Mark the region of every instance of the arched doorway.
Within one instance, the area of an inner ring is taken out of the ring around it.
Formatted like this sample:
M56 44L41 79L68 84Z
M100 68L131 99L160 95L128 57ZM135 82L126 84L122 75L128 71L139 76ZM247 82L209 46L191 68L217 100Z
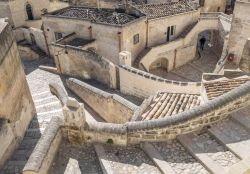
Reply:
M29 20L34 20L34 18L32 10L32 6L28 3L27 5L26 3L26 11L28 19Z

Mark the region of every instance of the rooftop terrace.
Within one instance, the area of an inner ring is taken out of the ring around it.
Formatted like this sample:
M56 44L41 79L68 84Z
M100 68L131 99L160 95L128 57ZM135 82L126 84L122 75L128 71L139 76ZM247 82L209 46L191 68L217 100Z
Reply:
M171 2L156 4L151 4L135 5L135 7L143 13L150 19L174 15L182 13L189 12L194 10L192 6L186 1L181 1L177 2Z
M122 25L130 22L138 18L138 17L133 16L126 13L118 12L114 9L102 9L86 7L68 7L48 14L47 16L52 16L68 18L72 18L82 20L86 20L90 21L94 23L100 23L118 25Z

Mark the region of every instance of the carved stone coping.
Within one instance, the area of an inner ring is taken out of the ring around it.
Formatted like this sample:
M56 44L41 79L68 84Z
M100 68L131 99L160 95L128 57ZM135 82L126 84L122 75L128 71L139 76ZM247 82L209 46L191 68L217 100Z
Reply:
M158 81L164 83L173 84L177 85L184 86L192 85L201 86L201 82L186 82L171 80L165 79L161 77L157 76L147 72L134 68L127 65L122 65L119 67L130 72L138 75L148 79Z
M63 106L67 104L67 101L69 98L66 92L59 84L55 83L50 83L49 86L50 90L52 94L56 95L56 96L60 101Z
M36 146L28 160L23 170L23 172L24 174L29 173L45 173L40 171L42 171L47 170L41 167L45 166L45 168L49 168L49 166L47 166L49 161L52 162L51 159L52 158L49 158L50 160L47 159L48 157L48 155L53 155L49 152L52 147L53 143L53 142L60 130L60 127L64 124L62 119L58 117L52 117L52 118L44 133L39 140ZM46 166L45 164L46 162Z
M204 104L187 111L174 115L170 117L154 120L145 121L131 122L127 123L128 132L131 132L139 130L145 130L149 129L162 128L175 125L200 117L205 117L209 113L219 109L220 108L227 107L230 103L235 102L239 102L236 100L240 100L244 97L250 96L250 81L234 89L227 93ZM234 111L230 109L232 108L227 108L228 112L223 114L229 114ZM250 103L244 102L246 106L250 104ZM213 114L216 115L216 113Z
M127 100L116 94L111 94L109 93L92 86L79 80L73 78L69 78L67 81L67 86L70 86L70 83L74 83L78 85L83 87L88 90L105 98L108 99L110 98L125 106L131 110L132 110L136 111L134 110L138 109L138 106Z

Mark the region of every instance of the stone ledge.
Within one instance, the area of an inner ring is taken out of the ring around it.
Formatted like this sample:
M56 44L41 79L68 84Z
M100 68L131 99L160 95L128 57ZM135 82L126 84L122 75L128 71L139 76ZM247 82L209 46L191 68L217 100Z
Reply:
M199 82L186 82L171 80L165 79L161 77L157 76L147 72L145 72L141 70L125 65L120 65L120 69L121 68L134 74L136 74L143 77L154 81L158 81L163 83L167 83L171 84L184 86L193 85L201 86L201 83Z
M62 119L58 117L52 117L52 118L49 124L45 130L44 134L42 136L39 140L36 146L28 160L23 170L23 174L34 173L44 173L48 172L46 171L49 167L51 164L54 154L55 156L55 152L54 151L53 155L50 151L51 148L56 148L51 145L56 143L54 141L60 130L60 127L64 124ZM49 155L50 157L51 158L47 159ZM46 162L46 166L45 164Z

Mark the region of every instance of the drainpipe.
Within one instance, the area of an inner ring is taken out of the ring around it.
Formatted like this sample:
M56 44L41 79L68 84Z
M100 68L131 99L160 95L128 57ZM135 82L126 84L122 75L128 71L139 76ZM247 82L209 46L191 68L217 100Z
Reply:
M88 29L89 31L90 39L92 39L92 27L91 25Z
M46 48L48 53L48 57L51 58L51 56L48 44L47 37L47 36L44 29L44 25L42 23L42 31L44 36Z
M146 46L144 47L148 48L148 20L144 21L146 22Z
M177 68L176 67L176 61L177 49L175 49L174 52L174 56L173 69Z
M119 46L119 54L121 51L121 32L116 33L118 34L118 38Z

